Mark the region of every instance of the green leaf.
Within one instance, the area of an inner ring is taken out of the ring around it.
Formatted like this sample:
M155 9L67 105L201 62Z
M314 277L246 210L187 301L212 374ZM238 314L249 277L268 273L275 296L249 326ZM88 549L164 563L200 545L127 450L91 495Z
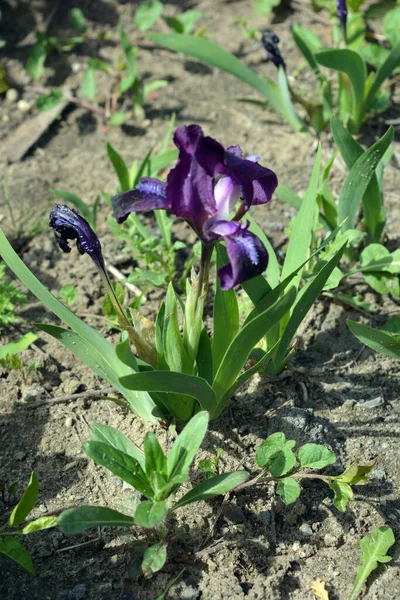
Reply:
M119 180L121 193L130 189L130 181L129 172L125 162L119 153L112 147L110 143L107 143L107 152L116 173Z
M298 482L294 479L290 477L287 477L282 480L278 481L276 489L276 493L280 496L285 504L288 505L295 502L299 496L301 492L301 488Z
M193 10L187 10L179 15L179 22L183 29L181 33L190 34L194 28L195 24L203 17L203 13L201 11Z
M83 82L81 90L81 95L91 100L96 100L97 89L96 80L95 69L88 67L84 73Z
M296 458L292 450L292 449L295 444L295 440L286 440L285 433L279 432L268 437L256 450L256 461L258 466L269 471L273 477L280 477L290 471L296 462Z
M239 79L255 89L263 96L267 99L271 106L277 113L282 115L294 129L296 131L304 131L306 127L305 123L296 113L288 112L278 85L271 79L267 77L261 78L232 54L210 41L199 37L181 34L160 34L152 33L150 36L153 41L175 52L180 52L198 59L206 63L221 69L235 76Z
M44 71L44 65L46 58L46 51L44 46L42 42L36 42L32 48L28 59L27 66L27 70L32 80L35 81L40 78Z
M382 244L369 244L362 252L360 256L360 269L369 285L377 292L381 294L391 294L396 297L400 297L400 287L398 274L400 271L400 250L397 250L391 254Z
M54 527L57 525L57 521L58 517L54 516L44 516L36 519L30 522L21 529L19 533L26 535Z
M341 512L345 512L348 502L353 500L353 492L351 486L347 483L335 479L329 482L329 486L334 493L334 497L333 502L335 507Z
M163 542L160 542L146 549L141 566L143 574L146 579L150 579L154 573L160 570L164 565L166 561L167 555L167 544Z
M343 473L335 477L330 478L352 485L364 485L370 481L370 473L376 464L376 460L368 464L363 465L356 461L352 463L349 467L347 467Z
M113 300L110 295L109 291L107 291L104 297L103 303L102 310L103 315L113 320L118 320L118 314ZM124 304L125 298L125 287L121 282L116 281L111 284L114 290L116 296L121 306L125 305Z
M400 6L388 11L385 16L383 20L383 29L386 39L390 41L393 48L400 42Z
M299 212L294 221L289 243L282 271L281 279L283 280L301 266L308 258L315 220L315 214L317 210L317 204L316 200L317 194L321 160L321 146L319 146L315 160L312 173L307 191L301 204ZM298 288L302 275L301 269L292 281L296 288Z
M87 29L86 24L85 18L81 9L77 8L72 8L69 13L69 16L72 27L79 33L81 34L85 33Z
M213 389L206 380L200 377L171 371L155 371L137 373L123 377L120 381L122 386L127 389L132 390L152 392L168 392L174 394L181 394L188 396L197 400L201 408L210 412L214 411L216 404L216 396ZM177 413L180 410L179 401L176 407ZM173 399L171 399L172 404L168 407L173 411Z
M31 512L34 507L39 491L39 484L35 472L32 472L28 485L24 492L23 496L13 510L9 518L8 523L9 527L15 527L21 524Z
M373 174L362 198L364 213L364 217L370 237L374 241L379 241L385 221L384 211L383 210L381 194L376 173ZM332 134L347 167L350 171L356 161L364 154L364 150L361 145L357 142L343 125L338 118L334 117L331 120L331 128Z
M256 16L262 16L271 12L272 12L275 7L279 6L281 0L252 0L253 10Z
M374 102L375 97L379 90L383 82L390 76L394 69L400 66L400 41L392 50L386 60L378 70L375 75L373 83L369 91L365 100L365 110L368 110Z
M321 469L331 464L334 464L336 460L336 455L323 445L310 443L302 446L296 451L296 457L301 467L308 467L314 469Z
M78 292L74 285L72 284L65 284L60 290L59 294L61 299L65 302L67 306L72 306L76 301L78 297Z
M76 534L92 527L106 526L119 527L131 526L135 524L133 517L126 515L114 510L105 507L91 506L81 506L81 507L69 509L63 512L57 519L57 526L64 534Z
M278 373L282 369L287 352L294 336L299 326L318 297L331 274L340 261L347 243L347 241L338 252L322 267L318 273L302 290L293 309L282 336L277 347L274 359L275 367Z
M18 340L14 342L10 342L0 347L0 360L3 360L7 358L7 356L12 356L17 354L29 347L29 345L35 342L37 338L36 334L31 333L27 333Z
M213 387L218 400L222 399L225 393L235 382L251 351L262 337L287 313L294 301L296 296L295 288L291 288L283 297L279 299L269 308L244 325L232 342L226 352L215 376ZM213 411L212 418L218 416L224 407L221 402L218 407Z
M146 475L139 462L131 456L103 442L89 441L83 445L83 449L88 456L98 464L104 466L114 474L122 479L141 493L150 498L153 496L153 492L148 482Z
M400 340L398 334L376 329L347 319L347 324L352 333L363 343L375 351L384 354L393 358L400 359Z
M119 431L116 429L110 426L102 424L96 424L91 426L90 433L93 441L102 442L134 458L139 463L143 470L145 469L145 462L143 454L138 447Z
M147 30L151 28L162 14L163 12L163 5L161 1L155 0L151 0L141 4L135 13L134 18L134 23L138 29L143 30Z
M297 23L294 23L292 32L294 41L308 63L312 70L319 79L321 79L321 75L317 61L314 56L314 51L320 49L322 45L318 37L310 31Z
M150 528L154 527L160 523L164 518L165 513L166 509L166 502L164 501L154 502L141 502L136 509L134 518L137 525L143 527Z
M358 569L353 589L351 594L349 600L355 600L362 588L362 586L373 570L377 568L380 563L385 563L390 562L392 558L387 553L389 549L395 542L395 538L392 529L386 526L383 526L371 531L371 535L364 536L361 540L360 545L362 551L361 560L361 565Z
M364 111L364 94L366 79L366 66L364 61L360 55L354 50L347 48L343 49L326 50L315 53L315 57L319 64L331 69L346 73L350 80L352 88L352 114L354 123L357 130L361 124Z
M209 336L205 327L203 327L200 337L199 341L198 350L196 358L196 363L198 371L198 377L205 379L212 386L214 376L212 354L212 350L211 341Z
M110 116L109 123L112 126L120 126L124 124L126 119L125 114L123 111L116 111Z
M31 559L28 552L22 545L19 541L12 536L3 536L3 539L0 538L0 553L6 556L12 560L20 566L31 575L35 575L35 570Z
M206 480L196 486L182 497L180 500L173 505L172 510L175 510L180 507L193 502L202 501L214 496L224 494L237 487L249 479L249 473L245 471L238 471L231 473L225 473L221 475L217 475Z
M186 474L204 438L208 427L209 415L205 410L196 414L189 422L177 438L167 456L167 475L169 479L176 475Z
M393 138L394 130L390 126L386 133L372 146L362 154L357 159L353 164L342 188L338 203L338 218L339 222L345 221L343 225L344 230L353 228L355 226L356 216L360 203L366 192L371 181L375 174L375 171L385 152L391 143Z
M164 356L170 369L178 373L190 373L192 370L192 362L185 349L180 331L180 327L178 315L178 299L174 290L172 282L169 282L165 303L164 344Z
M233 288L226 291L222 291L219 277L216 275L213 316L213 330L212 347L213 367L215 372L221 362L224 355L230 344L237 334L239 329L239 312L237 299L235 290ZM217 246L217 269L220 269L224 264L219 243Z
M105 61L98 58L89 58L88 62L88 66L92 68L93 69L107 73L112 73L113 70L111 64Z
M63 97L63 93L61 90L53 89L49 93L38 96L36 100L36 107L41 111L46 111L51 109L55 107L61 101Z
M155 434L151 432L148 432L145 437L144 442L145 468L146 473L148 476L153 472L157 472L161 474L165 474L167 469L166 468L166 459L163 451L161 447Z

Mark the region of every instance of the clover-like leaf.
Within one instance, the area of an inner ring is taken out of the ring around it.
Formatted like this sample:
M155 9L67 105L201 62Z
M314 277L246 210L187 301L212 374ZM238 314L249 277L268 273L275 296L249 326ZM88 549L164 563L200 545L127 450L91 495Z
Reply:
M276 493L282 498L283 502L287 505L292 503L296 501L299 496L301 492L301 488L298 482L294 478L288 477L279 481L276 489Z
M291 449L293 448L296 442L293 440L286 440L285 433L279 432L270 436L257 448L256 455L256 459L257 463L261 468L266 469L275 477L281 476L289 472L296 462L296 458Z
M323 445L310 443L304 445L299 448L296 454L296 457L301 467L307 467L315 469L321 469L328 465L336 463L336 455Z

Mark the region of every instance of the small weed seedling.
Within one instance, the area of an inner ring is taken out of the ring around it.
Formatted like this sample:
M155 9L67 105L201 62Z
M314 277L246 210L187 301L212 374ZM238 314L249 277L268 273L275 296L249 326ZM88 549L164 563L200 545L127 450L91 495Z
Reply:
M361 560L361 564L358 569L356 578L352 592L348 600L355 600L361 591L363 585L369 576L379 565L379 563L386 563L390 562L392 557L386 554L395 541L394 535L392 529L386 526L383 526L376 529L372 530L370 535L363 537L360 542L360 546L362 551Z
M235 492L254 485L261 485L272 481L276 483L276 492L282 499L285 504L290 504L296 501L302 491L299 482L303 479L319 479L326 483L334 493L333 504L339 510L344 512L349 501L353 499L352 485L366 485L369 481L369 473L374 467L376 463L365 465L354 462L341 474L335 476L325 475L309 472L309 470L319 470L336 463L336 455L326 447L322 445L309 443L300 447L294 452L295 440L287 440L284 433L278 432L268 437L256 450L256 463L262 469L255 477L241 485Z
M181 486L189 480L189 469L206 433L208 424L208 413L200 412L192 418L175 441L166 457L154 433L147 433L144 440L144 454L129 440L114 428L104 425L94 425L91 429L92 440L85 443L83 447L85 453L97 463L104 466L147 499L140 502L133 494L131 507L125 507L125 514L106 507L83 506L64 511L57 519L57 526L63 533L78 533L91 527L106 526L135 527L153 530L159 541L154 544L142 544L141 554L137 561L137 573L149 578L157 571L162 568L166 560L168 545L176 536L169 531L168 517L180 507L226 493L245 482L249 475L245 470L213 476L192 488L181 497L179 493Z
M33 509L39 492L39 486L36 474L33 472L27 487L23 495L18 503L14 508L6 524L0 527L0 554L4 555L15 562L31 575L35 575L35 571L31 558L29 554L22 544L18 541L18 537L37 532L52 527L56 524L56 517L48 516L41 517L28 523L20 528ZM15 497L17 490L17 483L10 485L7 491L4 481L0 480L0 494L4 504L8 504L10 500Z
M64 40L60 40L56 37L52 36L47 36L45 32L35 31L36 41L31 50L27 64L27 70L30 76L33 81L39 80L44 71L45 62L48 55L54 52L63 52L73 50L76 45L82 43L87 29L84 16L82 12L79 8L74 8L69 11L70 23L72 27L78 35L73 36ZM39 108L41 103L47 96L41 96L42 100L39 100Z
M34 333L28 333L18 340L14 342L11 342L0 347L0 366L7 370L21 370L22 372L25 383L26 383L31 372L36 369L38 365L37 361L25 366L18 354L30 346L29 345L36 341L37 337Z
M13 281L9 280L6 280L6 265L2 262L0 262L0 330L13 325L18 322L18 318L15 312L15 305L26 303L27 299L25 293L17 289Z

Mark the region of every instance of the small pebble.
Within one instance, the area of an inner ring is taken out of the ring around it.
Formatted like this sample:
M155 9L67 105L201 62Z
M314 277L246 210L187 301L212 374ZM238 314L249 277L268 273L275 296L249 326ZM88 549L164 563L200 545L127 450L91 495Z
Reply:
M311 527L308 523L304 523L300 526L299 530L304 536L308 537L313 536L313 531Z
M68 417L65 419L64 426L67 428L69 428L73 426L74 421L72 417Z
M23 113L25 113L29 111L31 107L31 104L25 100L23 99L22 99L18 101L17 106L19 110Z
M358 408L367 409L372 409L377 408L384 405L384 400L382 396L380 396L376 397L376 398L362 402L357 402L357 406Z
M16 89L12 88L11 88L7 90L5 97L6 103L11 104L15 103L17 101L18 97L18 92Z

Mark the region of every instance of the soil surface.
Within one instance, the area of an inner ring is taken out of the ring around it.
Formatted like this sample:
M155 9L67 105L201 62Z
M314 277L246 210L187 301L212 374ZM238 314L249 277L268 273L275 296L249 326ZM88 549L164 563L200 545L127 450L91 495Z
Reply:
M219 499L181 509L169 524L171 533L185 525L188 532L171 543L167 565L149 581L132 577L129 570L135 551L135 541L145 539L144 531L95 530L69 537L54 529L23 539L32 556L37 574L33 579L1 556L0 597L8 600L33 599L70 600L114 598L154 600L183 569L183 574L167 593L167 598L194 600L278 599L307 600L315 597L309 586L319 577L326 582L330 600L348 599L360 559L359 540L374 528L387 523L399 535L400 389L400 363L364 348L345 326L348 318L379 326L399 311L397 301L374 294L365 283L346 283L346 294L360 294L377 311L370 317L335 303L323 295L310 312L298 333L294 358L281 376L258 375L234 397L224 414L212 424L195 463L222 448L222 470L246 469L255 473L255 448L269 435L280 430L299 443L324 443L337 453L338 463L329 472L337 473L357 458L363 462L379 458L370 485L356 488L355 500L344 514L333 508L331 493L323 482L305 481L299 501L286 508L269 487L247 489L230 500ZM300 194L306 190L317 144L311 134L297 135L272 112L236 102L234 98L258 96L232 76L151 45L143 38L138 57L140 71L146 81L163 78L170 82L145 105L146 120L106 129L99 118L83 109L69 106L22 160L8 165L0 163L18 219L34 209L22 235L16 237L4 199L0 197L2 225L26 264L56 296L66 283L75 284L79 297L72 309L111 340L117 337L101 316L103 292L99 277L88 256L62 255L47 227L51 188L69 190L90 204L101 191L116 193L117 181L106 152L107 140L122 154L127 163L143 158L151 147L159 148L172 113L176 112L178 124L196 122L225 145L239 144L246 153L259 153L262 164L275 170L281 182ZM24 488L33 469L38 475L41 490L32 517L59 513L65 508L82 505L102 505L129 510L130 494L119 479L87 459L81 449L92 423L105 423L118 428L140 446L147 431L155 431L165 449L173 443L174 433L164 426L145 423L112 402L91 396L57 404L41 402L87 390L103 390L107 385L53 339L39 332L36 344L22 354L24 364L39 363L29 376L25 371L0 371L0 478ZM47 23L49 35L69 34L68 9L79 4L88 20L88 40L72 52L49 56L41 85L65 85L72 89L79 88L88 56L112 61L118 50L118 27L122 24L132 42L138 38L131 18L137 4L114 0L63 2L54 7L52 2L10 2L1 5L8 43L3 50L4 63L18 90L18 98L1 99L0 108L0 147L14 130L37 113L24 66L35 38L31 32ZM263 62L263 51L251 52L253 42L243 39L236 19L247 16L250 27L275 29L290 72L302 62L289 30L294 22L301 22L327 40L329 24L326 14L315 15L304 2L292 4L295 8L257 19L249 1L201 0L197 2L166 2L165 13L172 16L189 7L202 11L207 33L220 45L233 52L256 71L275 77L274 66ZM393 157L385 171L385 197L388 217L387 238L390 249L398 248L400 212L398 204L400 145L397 129ZM285 229L295 212L276 196L268 207L255 207L252 213L278 250L285 246ZM396 545L392 562L377 569L361 596L373 600L397 600L400 596L400 564ZM107 259L127 275L136 263L120 253L106 220L110 208L101 200L97 231ZM20 325L2 332L2 344L30 331L32 321L58 322L31 294L28 303L19 308ZM394 87L393 107L366 125L359 140L369 146L386 130L387 122L398 118L399 88ZM335 195L347 173L340 159L335 160L330 181ZM148 292L142 313L154 317L160 301L160 291ZM185 224L177 223L173 231L176 239L195 241ZM321 135L324 159L329 159L333 147L329 134ZM11 508L0 506L1 524L7 520ZM98 88L109 86L106 74L99 74ZM32 238L32 225L38 225L41 232ZM194 467L193 482L203 476Z

